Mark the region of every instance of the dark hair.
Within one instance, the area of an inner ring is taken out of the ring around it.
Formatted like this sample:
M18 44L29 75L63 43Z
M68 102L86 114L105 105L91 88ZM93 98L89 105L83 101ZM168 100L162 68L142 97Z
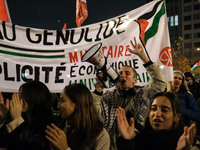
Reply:
M184 74L186 78L189 77L191 77L194 83L195 81L195 79L191 72L185 72Z
M43 118L50 117L50 116L52 113L52 108L51 110L52 102L52 95L49 90L45 84L39 81L31 81L21 85L19 89L19 96L24 102L25 100L28 105L27 111L25 113L28 118L28 123L31 124L36 121L42 121Z
M103 129L103 125L99 118L99 115L93 105L93 99L91 93L87 87L82 84L73 84L69 85L64 88L64 93L69 97L71 101L75 103L75 109L71 117L68 118L68 121L71 126L69 130L69 134L71 134L69 140L69 144L72 149L79 149L76 147L79 147L81 142L83 143L84 140L90 140L98 136L99 134Z
M172 130L176 129L179 125L181 119L182 111L182 106L180 102L180 101L176 95L176 94L169 92L160 92L154 95L150 104L150 106L146 115L145 124L145 128L148 129L152 129L151 124L150 126L149 115L151 106L153 102L157 97L164 96L170 101L172 107L173 115L175 116L179 115L180 119L175 122L174 123L171 130Z

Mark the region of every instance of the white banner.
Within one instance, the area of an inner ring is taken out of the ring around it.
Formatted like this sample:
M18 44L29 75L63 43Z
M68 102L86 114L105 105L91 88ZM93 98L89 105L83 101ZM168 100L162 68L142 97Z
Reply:
M154 1L127 13L105 21L78 28L74 28L65 30L46 30L19 26L5 22L0 22L0 91L7 92L16 92L21 84L31 80L38 80L46 84L49 88L51 92L60 92L67 85L74 83L84 83L90 90L94 90L94 78L96 74L95 66L87 62L81 62L81 58L86 51L92 46L97 43L102 42L102 49L109 63L118 71L121 66L125 65L129 65L136 69L138 76L138 85L146 85L149 81L149 77L145 69L141 60L135 55L129 53L127 49L130 45L130 39L132 41L135 36L137 41L142 44L151 60L161 67L163 75L166 81L172 81L173 71L170 43L165 5L163 1L154 0ZM112 84L108 84L108 87L112 87Z

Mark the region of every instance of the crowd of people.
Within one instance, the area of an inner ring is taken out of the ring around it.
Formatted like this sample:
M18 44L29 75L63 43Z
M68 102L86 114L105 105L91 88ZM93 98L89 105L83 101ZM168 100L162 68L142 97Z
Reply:
M41 150L148 150L158 150L162 149L167 150L177 150L200 149L198 146L200 133L199 129L200 113L199 105L200 93L200 84L196 82L194 78L190 72L183 73L177 70L174 71L174 81L167 85L158 66L147 57L143 48L135 39L131 43L133 49L128 48L130 53L139 57L142 61L150 77L150 83L144 87L137 86L137 73L134 68L127 66L121 67L119 71L120 79L115 85L115 89L104 92L105 83L97 82L97 87L93 93L84 84L75 84L67 85L59 94L59 100L57 106L60 115L55 115L54 110L52 94L44 83L37 81L30 81L21 85L17 93L12 94L12 97L6 99L2 93L0 93L0 148L4 148L8 150L18 149Z

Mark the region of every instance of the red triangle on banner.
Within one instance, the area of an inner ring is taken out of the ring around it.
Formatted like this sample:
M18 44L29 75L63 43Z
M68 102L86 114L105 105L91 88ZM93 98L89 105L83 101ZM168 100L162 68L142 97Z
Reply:
M0 20L8 22L10 22L9 15L9 13L6 6L7 2L6 4L6 0L0 0Z

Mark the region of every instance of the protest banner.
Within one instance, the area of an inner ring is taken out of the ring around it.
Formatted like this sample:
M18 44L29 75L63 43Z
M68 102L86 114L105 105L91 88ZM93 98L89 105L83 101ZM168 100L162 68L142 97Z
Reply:
M6 22L0 22L0 91L7 92L14 92L18 91L19 86L25 82L32 80L38 80L46 84L49 88L51 92L59 92L67 85L74 83L81 83L86 85L90 90L94 90L94 78L96 75L96 70L94 65L86 62L81 62L81 58L88 49L95 44L101 42L104 54L110 64L118 71L121 66L125 65L129 65L136 69L138 73L138 80L137 84L142 86L148 84L149 78L141 60L135 55L129 53L127 49L128 47L132 48L129 41L136 37L137 42L141 43L144 47L147 55L151 60L161 67L163 75L166 81L173 81L173 69L170 43L165 5L164 1L156 0L143 6L121 15L104 21L82 27L63 30L46 30L20 26ZM112 87L112 84L108 84L108 87Z

